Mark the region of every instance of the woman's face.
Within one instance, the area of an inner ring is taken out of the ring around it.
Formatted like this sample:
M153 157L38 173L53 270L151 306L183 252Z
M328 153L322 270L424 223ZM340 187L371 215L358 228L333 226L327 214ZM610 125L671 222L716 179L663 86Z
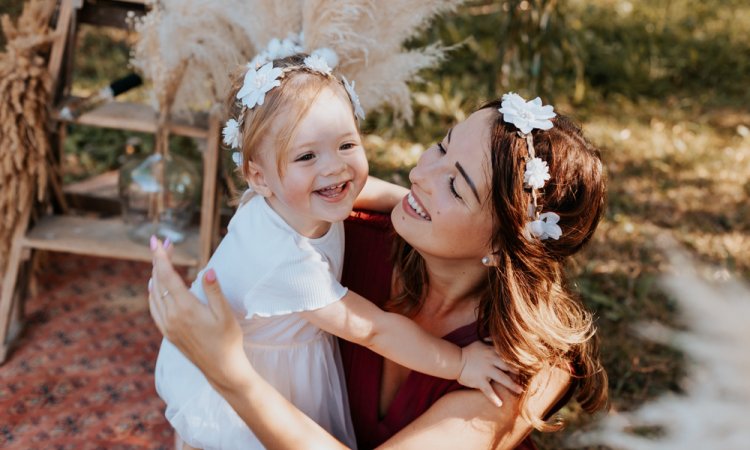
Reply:
M392 212L392 219L395 229L403 238L423 255L447 259L480 261L490 250L489 243L492 231L492 207L489 198L491 175L489 165L490 135L490 123L496 113L489 108L474 113L467 119L450 130L442 140L425 151L410 173L411 191Z

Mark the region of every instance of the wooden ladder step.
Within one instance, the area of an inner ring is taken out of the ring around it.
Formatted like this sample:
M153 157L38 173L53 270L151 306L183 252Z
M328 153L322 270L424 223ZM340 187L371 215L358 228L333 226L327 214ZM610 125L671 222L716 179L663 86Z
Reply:
M77 100L74 96L61 103L53 112L53 118L60 121L84 125L152 133L157 132L157 114L150 106L138 103L119 101L112 101L99 106L85 113L71 121L61 116L60 112L64 106ZM171 134L200 138L208 138L208 115L204 113L197 113L192 120L174 119L168 124Z
M153 259L147 243L140 244L133 241L128 237L128 227L121 218L104 219L95 217L52 215L42 218L23 238L23 247L52 251L149 262ZM196 226L189 230L185 241L175 245L172 260L175 265L198 268L199 262L199 232Z

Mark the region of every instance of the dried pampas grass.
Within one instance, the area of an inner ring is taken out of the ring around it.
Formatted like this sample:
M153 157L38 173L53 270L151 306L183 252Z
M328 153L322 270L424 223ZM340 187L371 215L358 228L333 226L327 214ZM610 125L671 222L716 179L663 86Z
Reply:
M50 143L48 139L47 126L51 81L43 54L54 37L48 26L56 2L49 0L31 0L25 4L17 23L13 23L8 15L3 15L0 20L7 43L5 52L0 54L0 269L4 271L13 233L22 214L32 207L34 192L38 200L42 199L46 191L47 175L47 159L50 152Z
M587 433L577 439L579 444L603 444L619 449L655 450L670 449L696 450L709 448L734 449L746 449L750 447L750 417L746 411L750 402L750 348L750 328L747 323L750 313L750 287L735 280L712 285L699 275L687 257L679 253L673 253L673 261L678 273L665 279L665 286L677 299L689 331L677 332L658 326L643 327L641 331L649 338L671 344L683 351L689 359L688 373L683 394L670 394L648 403L632 412L607 417L595 431ZM661 429L656 437L649 437L635 432L640 428Z
M394 110L397 121L411 121L413 115L408 82L418 80L417 73L422 69L433 66L442 59L445 49L437 45L409 50L403 49L403 43L418 33L437 15L454 9L466 0L418 0L406 2L399 0L162 0L152 4L151 12L136 22L135 28L140 35L131 63L153 82L156 102L160 108L171 108L175 111L202 109L221 101L229 89L228 75L237 64L248 61L274 38L282 39L292 34L304 34L302 45L307 53L325 46L336 52L340 62L337 71L356 83L363 109L370 111L386 106ZM187 67L172 105L164 105L169 83L176 83L176 69L186 61Z
M165 0L157 1L149 1L150 12L142 17L132 19L133 28L139 35L132 52L131 64L151 82L153 106L165 116L172 112L186 112L192 110L207 110L221 99L229 89L228 69L250 58L254 51L254 47L246 28L251 25L243 21L246 2L239 0Z
M455 10L465 0L414 0L405 2L398 0L384 0L375 2L344 2L348 3L366 3L371 6L365 14L360 14L350 26L363 42L373 43L367 49L364 63L356 60L349 65L345 65L340 69L348 78L356 80L362 106L366 111L385 106L393 107L397 121L405 120L411 122L413 115L407 81L419 81L417 75L420 70L434 66L444 58L445 48L437 44L407 51L403 47L403 43L423 30L437 15Z
M397 0L303 0L301 4L303 17L301 30L304 34L303 46L308 52L320 47L329 47L338 54L340 62L337 70L348 79L356 82L357 90L363 109L369 112L386 106L393 109L397 123L411 122L413 115L408 81L419 81L418 72L423 69L434 66L444 58L445 49L437 44L409 50L403 48L404 42L421 31L439 14L451 11L466 0L418 0L406 2Z

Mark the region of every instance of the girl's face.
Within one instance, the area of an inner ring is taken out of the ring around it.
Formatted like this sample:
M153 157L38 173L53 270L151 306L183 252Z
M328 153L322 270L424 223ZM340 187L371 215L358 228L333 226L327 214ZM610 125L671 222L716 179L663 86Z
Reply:
M330 88L324 88L313 102L308 111L297 126L296 135L290 146L281 178L277 169L275 148L263 152L258 162L263 179L270 191L267 199L272 208L291 226L302 235L309 237L321 237L329 228L331 223L344 220L352 210L355 199L365 184L368 173L368 165L350 103L344 95L338 94Z
M485 109L474 113L467 119L450 130L443 140L426 150L410 173L411 191L392 212L392 220L395 230L422 255L446 259L473 261L480 265L481 257L488 255L490 237L493 229L492 208L489 196L491 176L489 166L490 132L489 124L495 112Z

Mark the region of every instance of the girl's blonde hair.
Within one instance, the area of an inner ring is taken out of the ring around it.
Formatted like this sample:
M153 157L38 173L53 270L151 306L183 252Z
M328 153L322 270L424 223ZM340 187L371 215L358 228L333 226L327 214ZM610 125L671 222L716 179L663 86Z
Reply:
M564 116L553 118L554 127L548 131L534 130L533 137L537 156L548 162L551 179L539 192L539 203L543 210L559 213L562 236L556 241L525 238L531 192L523 187L527 150L525 140L514 126L503 121L502 114L498 112L489 125L491 130L491 188L488 201L492 204L494 225L488 248L494 248L497 266L488 268L486 281L479 289L478 323L480 335L491 337L501 357L518 369L525 384L535 374L552 367L562 368L571 373L578 401L587 412L607 407L607 375L600 362L597 337L591 315L576 296L567 289L562 267L566 258L581 249L591 238L603 213L606 196L606 181L598 151L583 136L580 128ZM426 296L429 282L423 258L408 243L397 237L394 259L399 277L400 292L387 305L389 309L408 315L416 314ZM521 415L538 430L555 431L562 424L545 422L543 417L534 417L529 410L529 397L535 393L526 391L521 398ZM500 100L482 107L498 111Z
M294 140L300 121L304 118L313 102L325 88L329 88L348 102L350 101L342 82L335 77L310 69L304 64L305 54L297 54L273 61L273 66L285 70L280 84L266 93L263 105L256 105L253 109L243 108L236 98L237 92L242 88L247 67L244 67L232 75L232 87L227 98L227 106L231 117L236 117L241 124L241 138L240 146L242 157L241 171L244 178L248 177L248 161L257 161L262 148L274 148L279 175L283 177L284 161L287 157L291 144Z

